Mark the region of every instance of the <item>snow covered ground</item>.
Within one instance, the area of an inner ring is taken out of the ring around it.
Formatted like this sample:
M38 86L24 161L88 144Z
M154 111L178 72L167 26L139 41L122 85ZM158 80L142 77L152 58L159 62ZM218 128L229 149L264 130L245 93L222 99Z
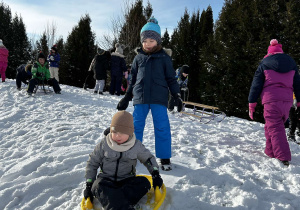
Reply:
M24 89L20 92L16 90L15 81L7 79L6 83L0 83L0 209L9 210L21 209L26 210L38 209L43 210L80 209L79 205L85 185L85 167L88 156L102 136L103 130L109 126L111 118L116 111L116 105L122 96L96 95L79 88L62 85L62 95L38 93L35 97L27 97ZM287 168L275 159L270 159L263 153L265 142L263 124L233 117L229 117L220 123L212 122L208 124L202 124L187 117L169 114L173 138L172 153L173 171L161 171L162 177L167 188L167 197L162 209L172 210L221 209L258 209L263 210L300 209L300 146L294 143L290 143L292 154L291 165ZM152 119L149 113L145 130L144 144L154 153L154 140ZM139 163L137 170L139 174L147 174L147 169ZM131 103L128 109L132 114L133 108Z

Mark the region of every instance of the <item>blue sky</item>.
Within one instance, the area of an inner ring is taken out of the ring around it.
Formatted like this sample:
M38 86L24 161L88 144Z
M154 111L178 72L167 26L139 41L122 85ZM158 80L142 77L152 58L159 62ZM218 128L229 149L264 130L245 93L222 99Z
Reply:
M96 33L96 39L98 39L105 34L109 34L111 32L112 20L122 16L126 0L75 0L69 1L53 0L49 1L33 0L5 0L5 4L9 5L13 15L16 13L22 16L28 34L37 34L38 37L44 32L47 25L55 25L57 29L56 36L63 36L65 41L70 31L71 33L73 27L77 25L80 17L88 13L92 20L91 26L93 31ZM185 8L187 8L190 14L199 9L200 13L210 5L212 8L215 21L216 20L223 6L224 0L150 0L153 10L153 15L157 18L163 34L167 28L170 33L177 27L178 22L184 13ZM143 0L144 5L146 5L148 0ZM129 0L129 2L134 2L134 0Z

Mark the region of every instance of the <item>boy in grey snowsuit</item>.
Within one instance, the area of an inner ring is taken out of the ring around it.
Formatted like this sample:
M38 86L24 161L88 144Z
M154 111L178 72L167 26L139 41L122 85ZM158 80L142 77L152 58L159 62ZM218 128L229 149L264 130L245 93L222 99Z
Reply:
M153 182L153 187L162 186L163 181L159 174L158 165L155 158L145 146L140 141L136 139L134 132L133 117L129 112L123 111L118 111L113 117L110 127L110 131L101 141L90 155L86 168L86 188L84 191L84 198L90 197L91 201L95 196L99 201L104 209L117 210L123 210L134 209L134 205L150 190L151 186L147 178L141 176L137 177L136 174L136 168L137 160L144 164L152 176ZM100 168L99 174L97 176L97 169Z

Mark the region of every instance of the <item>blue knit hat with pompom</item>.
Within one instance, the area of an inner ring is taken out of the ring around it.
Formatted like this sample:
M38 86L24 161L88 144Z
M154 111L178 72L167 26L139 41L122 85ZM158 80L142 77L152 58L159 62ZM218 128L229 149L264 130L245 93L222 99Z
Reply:
M142 28L140 33L141 35L141 42L142 44L145 39L150 38L156 40L158 44L161 44L162 40L161 39L161 30L159 24L158 26L158 21L153 17L151 17L147 23Z

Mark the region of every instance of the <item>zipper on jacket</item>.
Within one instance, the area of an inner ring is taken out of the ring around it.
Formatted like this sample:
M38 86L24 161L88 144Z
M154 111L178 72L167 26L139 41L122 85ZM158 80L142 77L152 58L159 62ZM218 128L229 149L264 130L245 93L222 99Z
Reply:
M119 163L121 158L122 158L122 152L120 152L120 156L117 160L116 168L115 173L115 183L117 180L117 176Z

